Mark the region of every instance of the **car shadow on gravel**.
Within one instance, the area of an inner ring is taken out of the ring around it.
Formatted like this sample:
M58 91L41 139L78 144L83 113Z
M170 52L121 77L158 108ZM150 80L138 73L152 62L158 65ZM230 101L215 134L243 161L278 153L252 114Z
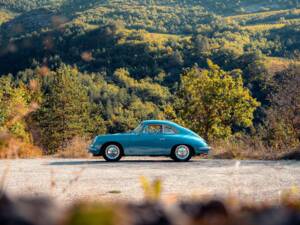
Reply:
M156 164L162 164L183 165L194 165L206 167L210 167L231 166L235 165L236 161L232 160L221 160L199 159L194 159L187 162L176 162L171 159L165 158L167 159L127 159L116 162L108 162L104 160L63 160L53 161L46 164L46 165L55 166L61 166L90 165L122 165L143 164L149 164L147 163Z
M147 163L177 163L172 160L171 160L165 159L167 160L127 160L116 162L98 161L88 161L90 160L84 161L61 161L51 162L46 165L56 166L77 165L84 165L103 164L128 164ZM190 163L194 161L189 161L191 162L187 162L185 163Z
M213 168L218 167L222 167L243 166L252 166L256 165L261 166L273 166L284 165L297 164L297 161L289 160L274 161L256 160L236 160L204 159L196 159L186 162L176 162L171 159L140 159L142 160L134 159L126 159L116 162L108 162L104 160L62 160L54 161L46 163L46 165L53 166L65 166L88 165L120 165L145 164L149 163L154 164L161 164L184 165L190 165L188 164L196 165L202 167Z

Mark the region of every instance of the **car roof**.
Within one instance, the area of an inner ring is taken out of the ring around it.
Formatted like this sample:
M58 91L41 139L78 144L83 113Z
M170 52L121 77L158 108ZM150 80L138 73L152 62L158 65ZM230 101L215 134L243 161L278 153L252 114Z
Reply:
M142 122L143 125L152 124L169 125L176 128L176 129L180 131L180 133L184 134L188 134L190 135L199 137L199 135L192 131L184 127L183 127L180 125L171 121L165 120L146 120Z
M179 125L171 121L165 120L146 120L141 123L143 124L157 124L168 125L175 126L179 126Z

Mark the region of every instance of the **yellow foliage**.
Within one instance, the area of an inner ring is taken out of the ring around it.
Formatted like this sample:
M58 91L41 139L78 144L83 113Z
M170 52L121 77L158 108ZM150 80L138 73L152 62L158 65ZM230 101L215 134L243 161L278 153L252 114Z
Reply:
M0 26L3 22L4 23L8 21L13 18L13 15L10 13L9 12L0 10Z
M38 148L29 143L33 140L31 140L31 134L28 132L25 117L38 108L38 104L34 100L38 100L38 94L36 94L38 87L38 82L31 81L28 88L22 82L17 86L13 83L10 77L5 77L3 76L0 80L1 87L0 94L0 119L1 117L0 126L0 158L11 158L20 157L22 158L42 156L42 151Z
M69 216L66 224L73 225L111 225L120 224L120 221L124 220L122 219L124 218L120 218L120 213L116 213L118 212L118 207L110 205L104 204L106 205L98 204L81 204L74 207Z
M300 202L298 201L300 198L300 191L299 187L294 185L288 190L284 191L281 195L281 202L285 205L291 206L291 207L295 208L300 209Z
M219 66L208 60L208 70L200 70L199 68L195 67L187 71L182 75L181 82L180 97L181 104L180 114L187 122L188 126L201 135L203 135L205 139L210 140L229 137L232 133L232 126L237 125L246 127L250 127L252 125L253 113L256 108L260 105L251 95L249 90L244 87L242 78L241 71L237 70L226 72L221 70Z
M162 183L160 179L156 179L152 182L149 181L146 177L142 176L140 178L141 185L144 192L144 196L146 200L152 201L156 201L160 199L161 194L162 190Z

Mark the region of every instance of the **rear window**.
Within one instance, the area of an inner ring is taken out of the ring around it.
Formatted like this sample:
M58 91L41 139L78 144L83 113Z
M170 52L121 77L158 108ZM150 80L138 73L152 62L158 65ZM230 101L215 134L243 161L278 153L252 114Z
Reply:
M164 126L164 132L163 130L164 134L176 134L177 133L176 129L170 126Z

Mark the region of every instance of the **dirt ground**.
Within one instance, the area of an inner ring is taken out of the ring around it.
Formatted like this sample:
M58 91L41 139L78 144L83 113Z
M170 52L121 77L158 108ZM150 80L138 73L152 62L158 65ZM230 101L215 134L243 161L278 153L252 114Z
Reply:
M234 196L243 200L258 201L276 201L280 199L283 193L296 186L300 187L300 161L250 161L196 159L186 163L177 163L167 158L135 157L127 157L116 163L109 163L101 159L54 159L0 160L0 173L5 191L12 195L49 195L59 202L69 203L77 199L102 200L118 200L123 199L140 201L143 197L143 191L140 185L140 177L145 176L151 180L157 178L161 179L163 183L162 199L181 198L200 198L204 196L218 196L223 197Z

